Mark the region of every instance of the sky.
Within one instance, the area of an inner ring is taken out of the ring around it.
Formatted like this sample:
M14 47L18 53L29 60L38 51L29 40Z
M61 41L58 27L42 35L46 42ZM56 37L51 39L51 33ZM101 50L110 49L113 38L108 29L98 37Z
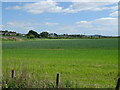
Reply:
M112 2L57 2L49 0L45 0L47 1L33 2L2 2L2 23L0 26L4 30L8 30L15 31L21 33L26 33L30 30L34 30L40 33L44 31L51 33L64 34L62 33L69 34L78 34L93 35L98 34L102 35L117 36L118 34L118 3Z

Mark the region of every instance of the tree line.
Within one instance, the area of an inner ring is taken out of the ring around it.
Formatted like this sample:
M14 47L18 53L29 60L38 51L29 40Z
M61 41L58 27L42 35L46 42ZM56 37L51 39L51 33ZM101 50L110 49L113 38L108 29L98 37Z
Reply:
M90 36L78 34L74 34L70 35L66 34L62 34L60 35L55 33L41 32L39 35L36 31L30 30L27 34L26 36L28 36L26 37L31 39L34 38L43 38L56 39L68 38L68 39L72 38L70 39L75 38L99 38L104 37L106 36L96 35L93 36L93 35Z
M39 34L35 31L31 30L26 34L27 38L42 38L40 37L44 38L48 38L49 34L48 32L43 32Z
M27 34L23 34L11 31L6 30L4 31L0 31L0 34L4 36L22 36L26 37L30 39L37 38L42 38L55 39L70 39L74 38L72 39L77 38L113 38L113 36L109 36L95 35L89 35L75 34L69 34L71 35L65 34L59 34L53 33L43 32L39 33L33 30L29 30Z

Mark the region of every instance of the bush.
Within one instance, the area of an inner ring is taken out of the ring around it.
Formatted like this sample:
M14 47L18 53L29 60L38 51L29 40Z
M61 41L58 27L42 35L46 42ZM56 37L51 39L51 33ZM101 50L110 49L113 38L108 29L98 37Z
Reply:
M34 35L30 35L26 37L30 39L32 39L36 37Z

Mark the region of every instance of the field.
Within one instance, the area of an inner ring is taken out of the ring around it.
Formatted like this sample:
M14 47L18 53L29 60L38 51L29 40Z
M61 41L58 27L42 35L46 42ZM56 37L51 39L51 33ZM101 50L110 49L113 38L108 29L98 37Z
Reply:
M2 44L3 45L2 52L2 57L3 83L3 87L7 87L32 88L38 87L36 88L51 88L55 87L55 85L56 75L58 71L60 74L60 83L59 87L62 88L115 88L118 72L118 40L116 39L53 39L49 40L45 39L47 40L41 40L21 41L3 41ZM16 78L12 79L10 77L12 69L16 70Z

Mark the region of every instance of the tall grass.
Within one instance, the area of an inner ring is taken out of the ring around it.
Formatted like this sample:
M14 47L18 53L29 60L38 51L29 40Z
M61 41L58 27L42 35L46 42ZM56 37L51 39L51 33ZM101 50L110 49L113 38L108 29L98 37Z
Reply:
M39 49L37 48L44 49L61 49L59 48L66 49L88 49L90 48L95 49L93 48L102 49L117 49L118 45L118 40L116 39L71 39L73 40L69 39L66 40L62 39L58 40L54 39L52 40L35 40L29 41L13 42L3 42L3 49L13 49L11 48L16 49L21 49L19 48L24 49L24 48L31 49Z
M89 39L85 40L43 40L31 41L11 42L3 42L3 67L3 86L4 88L6 84L6 82L8 87L28 88L36 88L34 87L41 88L54 88L55 86L56 74L58 71L60 74L60 87L63 88L108 88L106 87L111 88L115 87L116 83L117 74L118 74L117 67L118 69L117 59L118 61L117 39ZM11 79L10 75L12 69L16 69L16 77L15 79Z

